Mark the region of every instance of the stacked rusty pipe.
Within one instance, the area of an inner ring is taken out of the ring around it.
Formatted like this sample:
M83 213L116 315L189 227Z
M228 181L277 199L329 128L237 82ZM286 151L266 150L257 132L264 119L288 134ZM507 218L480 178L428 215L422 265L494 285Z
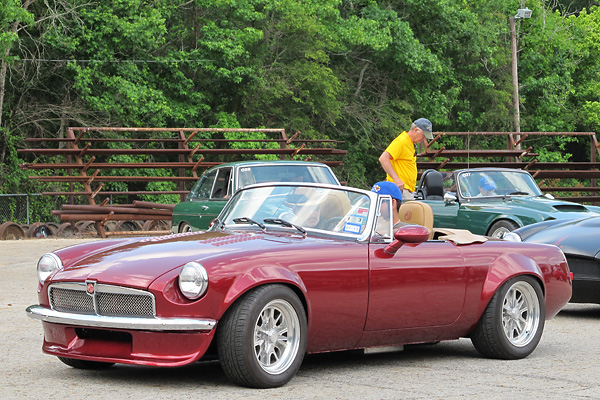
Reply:
M131 204L119 205L114 206L105 204L97 205L72 205L66 204L62 205L61 210L56 210L52 211L52 215L59 216L61 221L75 223L75 221L89 221L97 233L100 237L115 236L168 234L174 206L174 204L164 204L141 201L135 201ZM129 229L125 230L118 228L124 226L123 221L130 221L129 226L138 226L142 229Z

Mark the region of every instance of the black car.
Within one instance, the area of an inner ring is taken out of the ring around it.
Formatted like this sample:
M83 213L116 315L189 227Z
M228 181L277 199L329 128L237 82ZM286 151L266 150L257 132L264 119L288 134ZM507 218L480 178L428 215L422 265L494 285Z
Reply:
M575 303L595 303L600 304L600 216L593 216L574 220L552 220L525 226L505 235L504 240L551 244L558 246L565 254L571 271L573 275L573 293L570 302Z

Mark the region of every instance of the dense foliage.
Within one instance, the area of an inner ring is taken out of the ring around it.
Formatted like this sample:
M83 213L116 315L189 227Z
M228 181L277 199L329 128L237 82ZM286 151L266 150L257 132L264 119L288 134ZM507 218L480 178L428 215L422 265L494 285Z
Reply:
M600 127L600 13L596 11L597 1L499 0L125 0L0 0L0 193L41 191L18 167L17 148L25 147L23 137L62 137L67 126L284 128L289 132L301 131L304 138L344 140L349 153L343 168L337 171L340 179L354 186L366 187L383 176L377 158L394 136L408 128L411 120L424 116L432 120L436 131L513 131L510 34L508 18L525 5L533 10L533 17L517 21L521 114L522 131L598 131ZM535 143L542 161L587 161L590 145L565 137L550 136ZM478 137L476 145L499 147L492 139ZM457 140L454 145L460 148L466 145Z

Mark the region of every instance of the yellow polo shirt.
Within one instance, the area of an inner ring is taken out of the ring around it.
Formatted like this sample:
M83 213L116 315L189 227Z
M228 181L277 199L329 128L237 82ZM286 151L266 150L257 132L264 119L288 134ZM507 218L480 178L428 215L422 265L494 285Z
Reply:
M406 131L404 131L390 143L386 150L392 157L391 164L393 168L399 177L405 184L405 189L414 192L415 190L417 175L416 154L414 144ZM393 179L387 174L386 180L393 182Z

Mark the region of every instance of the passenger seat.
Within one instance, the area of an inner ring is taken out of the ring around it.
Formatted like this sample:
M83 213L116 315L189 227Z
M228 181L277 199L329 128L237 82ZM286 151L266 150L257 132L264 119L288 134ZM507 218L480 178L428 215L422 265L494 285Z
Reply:
M399 217L401 221L410 224L425 226L430 231L430 241L433 237L433 226L434 218L432 208L426 203L419 201L408 201L402 203L399 212Z

